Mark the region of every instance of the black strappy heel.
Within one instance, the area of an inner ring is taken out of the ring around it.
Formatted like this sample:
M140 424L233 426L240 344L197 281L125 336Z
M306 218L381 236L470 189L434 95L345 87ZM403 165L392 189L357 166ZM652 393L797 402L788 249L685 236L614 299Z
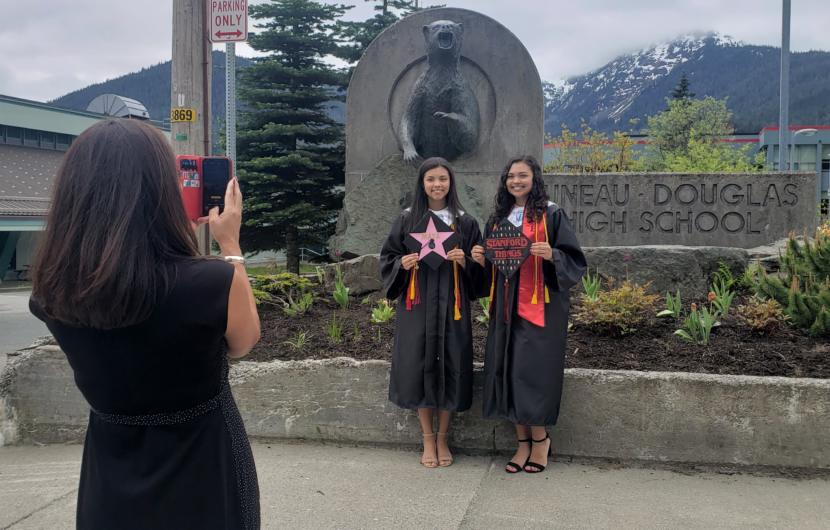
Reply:
M528 460L525 464L524 468L524 472L533 474L536 473L540 473L544 471L547 466L530 461L528 457ZM545 441L550 439L549 435L550 434L546 433L546 438L539 440L532 440L533 444L546 442ZM550 441L548 451L548 457L550 457L552 453L552 441Z
M509 460L505 467L505 472L512 474L514 474L522 471L524 466L523 466ZM517 441L520 443L529 443L532 441L532 437L527 439L518 439ZM529 456L524 465L526 466L529 460Z

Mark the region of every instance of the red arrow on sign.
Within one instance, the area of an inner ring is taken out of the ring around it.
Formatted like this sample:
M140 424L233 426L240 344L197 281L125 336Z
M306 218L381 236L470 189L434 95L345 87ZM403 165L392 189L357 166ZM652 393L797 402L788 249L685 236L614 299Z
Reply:
M242 32L238 30L234 32L223 32L217 31L215 35L218 39L219 38L226 36L233 36L240 37L242 34Z

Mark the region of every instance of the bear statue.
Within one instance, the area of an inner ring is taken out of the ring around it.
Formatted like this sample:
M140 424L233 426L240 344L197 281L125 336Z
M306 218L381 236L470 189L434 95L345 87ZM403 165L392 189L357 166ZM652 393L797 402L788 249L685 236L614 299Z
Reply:
M423 33L425 38L428 64L426 70L415 83L400 125L400 142L405 162L413 162L420 158L439 156L451 161L466 153L470 152L476 147L479 135L480 119L478 102L469 84L461 72L461 48L463 37L463 24L441 19L423 27Z

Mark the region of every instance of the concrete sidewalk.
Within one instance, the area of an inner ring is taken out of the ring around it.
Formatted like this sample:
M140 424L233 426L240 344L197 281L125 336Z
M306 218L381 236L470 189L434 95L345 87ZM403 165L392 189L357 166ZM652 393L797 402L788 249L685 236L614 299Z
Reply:
M309 444L255 443L254 450L260 482L263 528L393 528L400 529L421 528L478 529L501 528L706 528L788 528L811 529L827 528L830 520L830 480L820 478L802 479L704 473L688 474L665 470L555 463L544 474L533 476L522 474L510 476L502 471L504 458L458 456L451 468L428 470L418 464L419 452ZM81 446L76 446L8 447L0 449L0 529L73 529Z

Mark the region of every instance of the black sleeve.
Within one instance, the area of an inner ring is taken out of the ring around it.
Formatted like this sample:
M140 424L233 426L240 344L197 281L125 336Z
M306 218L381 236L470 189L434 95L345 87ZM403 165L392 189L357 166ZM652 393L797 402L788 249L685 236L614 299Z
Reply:
M481 268L480 277L476 283L476 298L486 298L490 296L490 290L493 279L493 265L485 256L485 264L483 268ZM486 223L484 235L480 244L483 246L485 240L489 237L492 232L492 227Z
M552 205L548 210L547 215L548 236L553 252L553 262L545 261L544 266L545 280L547 285L553 290L566 291L578 283L586 270L586 260L568 217L561 209Z
M459 223L462 227L462 234L463 238L462 247L465 253L465 265L462 269L469 300L475 300L481 296L481 289L480 285L484 280L484 268L471 258L471 251L473 246L482 244L482 235L477 221L471 216L465 214L460 218Z
M383 295L390 300L397 299L402 294L406 281L407 272L401 267L401 257L408 253L404 243L404 227L407 216L405 211L395 221L381 249L379 258L380 266L380 272L383 284Z

